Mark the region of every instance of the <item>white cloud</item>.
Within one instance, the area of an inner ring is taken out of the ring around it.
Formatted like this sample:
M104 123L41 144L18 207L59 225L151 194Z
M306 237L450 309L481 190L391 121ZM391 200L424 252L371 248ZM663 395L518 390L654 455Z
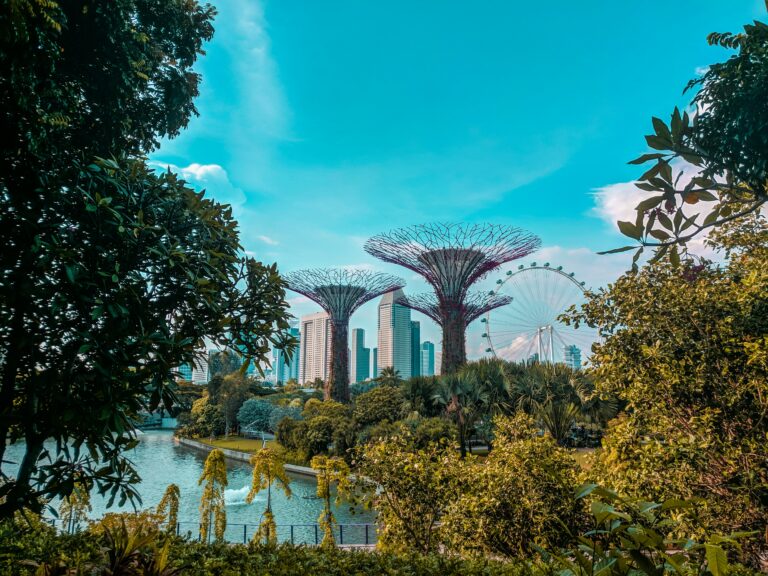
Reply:
M264 243L269 245L274 246L278 245L280 243L278 241L268 236L264 235L259 235L255 237Z
M243 206L246 201L246 196L242 189L238 188L232 183L226 170L218 164L207 164L193 163L183 167L157 161L151 161L150 166L164 170L169 169L178 174L193 187L198 190L205 190L207 197L210 197L223 204L229 204L236 208Z
M613 184L594 190L595 206L591 209L591 214L601 219L613 230L618 232L617 221L627 221L634 222L636 218L635 206L642 200L651 196L653 194L637 188L634 181ZM718 254L706 245L707 233L702 233L687 243L687 247L690 253L710 259L718 259ZM673 170L676 176L678 170L682 170L682 175L679 179L677 185L678 189L687 185L697 172L697 168L689 164L679 163L673 163ZM630 239L626 239L625 245L633 243ZM626 257L626 253L615 255ZM705 202L704 206L711 206Z

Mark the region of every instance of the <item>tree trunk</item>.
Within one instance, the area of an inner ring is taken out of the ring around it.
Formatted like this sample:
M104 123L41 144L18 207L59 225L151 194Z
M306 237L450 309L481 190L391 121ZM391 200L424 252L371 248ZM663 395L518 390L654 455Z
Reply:
M331 350L332 356L330 366L329 376L325 384L324 395L325 400L333 400L344 403L348 403L350 399L349 384L348 330L348 317L340 321L332 321L331 326Z
M441 374L446 375L456 373L462 366L466 364L466 323L463 315L457 306L445 313L442 321L443 335L441 366Z

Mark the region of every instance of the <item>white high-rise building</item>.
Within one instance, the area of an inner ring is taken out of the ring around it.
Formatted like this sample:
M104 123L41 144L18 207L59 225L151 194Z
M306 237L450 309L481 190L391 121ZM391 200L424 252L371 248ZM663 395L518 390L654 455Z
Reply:
M208 368L209 368L207 359L201 358L196 358L192 363L191 381L195 384L206 384L208 381Z
M398 299L403 297L403 291L399 289L385 294L380 301L378 308L378 353L377 362L378 374L384 367L393 367L398 371L401 378L406 379L412 377L412 364L411 359L412 351L411 342L412 338L411 319L411 312L409 308L397 303Z
M328 378L330 367L331 340L330 317L325 311L300 317L299 383L313 382L317 377L324 381Z

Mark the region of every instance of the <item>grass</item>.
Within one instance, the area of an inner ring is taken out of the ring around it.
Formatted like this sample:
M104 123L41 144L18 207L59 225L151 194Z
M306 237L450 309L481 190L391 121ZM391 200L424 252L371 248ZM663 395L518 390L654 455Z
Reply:
M206 439L199 439L199 441L208 445L218 448L233 450L249 453L254 453L258 451L262 448L262 439L257 439L245 438L238 436L228 436L214 440ZM277 449L280 445L275 440L268 440L266 444L269 448Z

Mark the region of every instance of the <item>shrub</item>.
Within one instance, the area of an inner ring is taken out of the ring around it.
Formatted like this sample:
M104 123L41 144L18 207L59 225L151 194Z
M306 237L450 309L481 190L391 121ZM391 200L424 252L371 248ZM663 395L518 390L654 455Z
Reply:
M316 398L310 398L304 405L302 415L304 419L309 420L317 416L324 416L334 420L349 417L349 408L343 404L332 400L326 401L322 401Z
M301 419L301 409L296 407L288 406L275 406L269 417L268 429L276 434L280 422L285 418L290 418L294 420L298 420Z
M430 444L443 440L447 440L451 443L457 440L458 434L456 426L451 422L444 418L436 417L416 419L411 436L413 445L418 448L424 448Z
M443 534L450 548L464 554L502 556L508 558L523 558L531 556L537 547L556 547L568 543L569 534L577 531L582 517L579 504L573 499L573 488L576 483L576 464L567 451L557 446L552 439L540 436L531 418L521 413L514 418L496 418L496 446L485 462L469 461L464 467L462 480L463 488L461 496L450 504L443 519Z
M462 477L462 464L455 449L446 445L432 444L422 450L414 450L405 438L395 437L365 446L361 451L358 470L360 486L378 512L381 529L379 536L379 548L394 552L417 551L425 554L438 550L441 544L439 525L446 507L460 495L458 479Z
M405 415L405 400L401 389L389 386L379 386L358 396L355 401L354 416L359 425L363 426L387 420L391 422L397 421Z

